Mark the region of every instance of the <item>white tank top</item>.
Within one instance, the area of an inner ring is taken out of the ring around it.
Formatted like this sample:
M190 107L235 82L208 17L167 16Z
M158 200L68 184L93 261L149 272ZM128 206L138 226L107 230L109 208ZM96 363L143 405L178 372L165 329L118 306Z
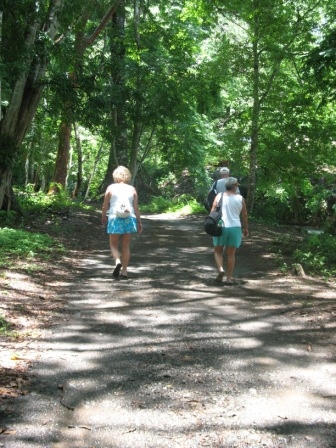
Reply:
M222 217L225 227L241 227L240 215L242 208L242 196L239 194L234 194L232 195L223 193L222 210Z
M116 217L116 211L121 209L121 206L130 211L130 216L135 217L133 205L134 191L134 187L124 183L116 183L111 185L111 189L112 195L110 201L108 215L110 219Z

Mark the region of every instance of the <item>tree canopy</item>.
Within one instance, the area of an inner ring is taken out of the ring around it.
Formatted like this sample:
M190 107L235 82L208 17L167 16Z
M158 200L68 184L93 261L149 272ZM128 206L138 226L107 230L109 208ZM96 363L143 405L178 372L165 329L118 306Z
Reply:
M276 204L278 216L294 221L313 219L319 207L308 206L317 188L325 188L326 199L334 188L335 150L335 6L331 0L314 0L287 1L255 0L248 2L237 0L222 1L156 0L150 2L117 0L112 4L106 0L81 2L77 0L2 0L0 15L1 54L0 67L0 210L20 209L13 188L22 189L31 183L36 190L54 192L62 188L76 197L98 197L111 180L111 170L119 164L128 165L144 201L152 195L175 195L183 178L189 177L188 193L200 201L204 198L216 168L224 164L229 166L233 174L242 179L249 212L265 215Z

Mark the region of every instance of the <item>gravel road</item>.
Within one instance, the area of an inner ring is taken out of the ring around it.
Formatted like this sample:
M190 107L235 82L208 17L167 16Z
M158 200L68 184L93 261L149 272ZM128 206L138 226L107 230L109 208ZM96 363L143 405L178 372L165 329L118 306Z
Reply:
M336 289L323 281L281 274L269 252L269 235L257 226L251 226L251 235L237 253L236 277L241 283L235 287L216 285L211 240L202 230L202 217L184 218L160 216L143 216L144 232L133 239L129 281L120 281L112 278L112 264L105 235L97 229L97 246L81 262L79 271L70 282L64 282L60 296L68 304L57 325L45 330L43 337L32 344L40 358L32 367L33 382L29 394L16 399L14 412L0 425L7 428L7 435L0 435L0 446L8 448L194 448L198 447L229 448L336 448L335 319L323 310L325 303L336 304Z

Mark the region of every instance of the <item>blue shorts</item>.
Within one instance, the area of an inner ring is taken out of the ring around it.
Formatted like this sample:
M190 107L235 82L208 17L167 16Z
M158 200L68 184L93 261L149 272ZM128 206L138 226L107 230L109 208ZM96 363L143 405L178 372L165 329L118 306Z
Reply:
M232 247L239 248L241 244L242 240L242 228L240 227L226 227L222 228L222 235L217 237L213 237L213 245L215 246L219 246Z
M134 217L122 218L117 217L109 219L108 218L107 229L107 233L110 234L120 234L137 233L137 219Z

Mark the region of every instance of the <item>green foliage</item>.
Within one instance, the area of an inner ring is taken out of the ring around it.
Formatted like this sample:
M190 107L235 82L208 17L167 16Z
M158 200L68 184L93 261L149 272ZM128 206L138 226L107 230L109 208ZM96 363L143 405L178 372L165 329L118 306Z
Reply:
M5 228L0 228L0 249L2 256L0 263L0 267L7 267L8 261L15 257L19 259L32 259L37 256L46 258L56 250L61 252L62 247L53 239L47 235L37 233L33 233L23 230Z
M173 200L162 197L153 197L150 203L141 207L141 213L175 213L181 215L204 214L205 210L204 206L200 205L194 198L187 194L182 195L174 198Z
M331 0L320 3L318 8L309 0L280 3L267 0L260 3L237 0L192 1L178 2L171 0L138 3L139 14L136 18L132 8L125 8L127 26L118 32L112 22L83 55L77 37L91 35L110 4L104 0L84 3L78 0L66 1L55 22L59 25L57 45L48 42L45 32L40 32L34 46L29 46L25 38L32 23L44 18L48 2L35 2L3 0L3 42L1 66L3 117L9 108L14 86L27 70L32 56L41 57L44 51L49 64L43 79L36 80L36 85L45 85L41 104L20 151L14 148L13 136L0 135L0 165L13 163L13 180L16 185L34 184L18 196L24 211L41 213L73 206L65 191L54 197L36 193L37 188L44 189L52 177L58 144L58 130L65 113L71 112L71 121L78 125L83 157L83 191L95 167L95 174L91 184L91 192L98 197L112 148L116 148L113 163L128 163L136 140L134 130L141 128L138 152L132 156L139 166L139 174L149 186L146 192L164 195L166 201L170 204L187 192L198 201L205 197L210 183L206 173L223 160L229 160L232 172L239 177L248 175L250 170L251 126L254 101L261 105L258 120L257 179L254 215L269 222L323 221L331 215L327 205L329 192L311 189L311 176L321 177L323 167L331 168L336 165L334 138L336 131L335 104L327 101L335 98L335 9ZM74 150L69 161L67 188L72 191L77 180L78 156ZM253 84L253 45L258 42L258 84ZM111 111L115 106L120 127L114 128ZM6 219L0 218L4 225L10 226L16 216L10 215ZM192 176L188 185L181 185L185 171ZM96 165L95 158L100 146L104 148ZM308 52L310 65L305 64ZM70 147L77 147L73 138Z
M17 222L18 216L17 212L13 211L4 211L0 210L0 227L4 227L6 226L10 227L14 225Z
M16 214L10 213L7 220L2 219L3 222L7 221L7 227L0 228L0 251L2 255L0 262L0 267L10 268L13 264L15 260L29 260L28 270L34 268L31 263L34 258L48 259L55 251L61 252L65 249L57 243L53 238L43 234L30 232L21 229L9 228L8 226L12 224ZM21 192L18 196L24 213L24 220L29 220L34 216L41 220L50 212L56 212L69 206L71 202L67 196L62 192L57 195L47 195L41 192L35 193L33 190L33 186L29 185L25 192Z
M55 211L64 209L72 205L73 203L68 194L60 185L56 185L60 193L49 195L41 191L37 192L34 191L34 185L29 184L24 191L17 191L18 199L23 210L28 213L35 212L41 212L51 210Z
M78 208L79 209L90 209L93 207L77 199L71 199L65 190L59 186L59 192L56 194L47 194L41 191L35 192L33 185L28 185L24 191L17 190L17 193L20 205L24 212L24 220L32 214L42 218L47 214L64 212L70 209Z
M324 190L326 189L319 189L315 194L311 196L307 202L306 206L309 210L311 214L312 218L315 222L316 222L318 218L320 222L322 221L324 222L327 215L327 204L326 199L328 194L329 193Z
M318 274L328 278L336 276L336 238L328 234L317 234L305 239L300 248L296 249L294 253L295 258L304 268L306 270L314 274Z
M335 92L336 82L335 84L336 58L336 30L333 24L333 29L325 26L323 27L327 30L325 36L309 54L306 63L306 69L309 75L313 75L315 81L317 86L322 92L325 100L330 99L334 101L336 99ZM325 33L325 29L320 31Z
M0 315L0 335L7 336L10 332L11 325L10 324L4 317Z
M332 224L335 220L336 214L335 205L330 205L336 201L335 193L322 187L312 188L306 189L302 187L296 190L285 183L283 187L278 187L270 185L268 191L264 193L262 190L257 192L256 201L253 213L254 218L272 224L296 224L305 225L310 224L330 231L330 233L334 233Z
M253 212L253 216L254 220L259 221L265 222L270 224L283 223L283 222L288 223L290 214L290 208L288 194L284 188L273 186L265 193L262 191L257 191L256 201L255 206Z

